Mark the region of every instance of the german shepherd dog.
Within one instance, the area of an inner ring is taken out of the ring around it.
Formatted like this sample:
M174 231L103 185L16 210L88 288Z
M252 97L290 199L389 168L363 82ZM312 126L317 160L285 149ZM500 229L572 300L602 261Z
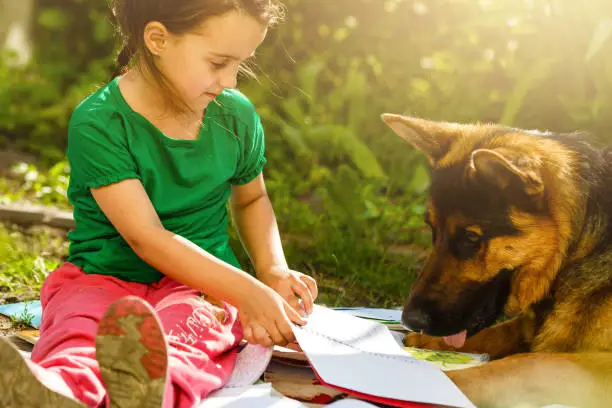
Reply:
M415 332L406 336L405 344L425 348L487 353L495 360L483 366L450 372L449 376L477 406L539 406L556 403L580 407L612 407L612 154L590 146L583 135L542 133L493 125L466 125L437 122L385 113L382 118L396 133L426 155L432 171L426 222L432 229L433 249L412 288L403 310L402 323Z

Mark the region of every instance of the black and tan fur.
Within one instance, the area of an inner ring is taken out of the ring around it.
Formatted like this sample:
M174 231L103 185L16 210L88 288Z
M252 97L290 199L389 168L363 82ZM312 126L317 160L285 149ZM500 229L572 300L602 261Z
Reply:
M610 407L612 401L612 154L591 147L582 135L541 133L491 125L460 125L387 114L382 118L395 132L426 155L431 166L431 181L427 220L433 232L433 249L407 300L403 315L404 324L419 332L407 335L406 344L427 348L450 349L441 338L467 329L468 339L460 351L488 353L496 360L484 366L448 373L452 380L479 406L539 406L557 402L579 407ZM495 324L503 314L511 318L500 324Z

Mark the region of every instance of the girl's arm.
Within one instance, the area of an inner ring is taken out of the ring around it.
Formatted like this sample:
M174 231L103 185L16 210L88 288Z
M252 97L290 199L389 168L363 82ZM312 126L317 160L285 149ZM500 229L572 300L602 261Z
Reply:
M139 257L168 277L211 296L225 301L236 306L256 333L249 339L268 346L267 334L276 345L293 339L292 331L289 319L299 324L305 323L298 314L283 305L282 299L276 298L274 292L248 274L218 259L189 241L165 229L156 212L140 181L136 179L128 179L111 185L91 190L96 201L110 221Z
M250 182L244 185L233 186L232 191L231 204L232 214L235 221L240 238L254 265L258 278L281 294L294 309L299 310L298 301L295 295L299 295L307 312L311 313L314 299L317 295L317 288L315 280L306 275L293 271L288 268L283 250L276 218L269 198L266 191L263 175L261 174Z

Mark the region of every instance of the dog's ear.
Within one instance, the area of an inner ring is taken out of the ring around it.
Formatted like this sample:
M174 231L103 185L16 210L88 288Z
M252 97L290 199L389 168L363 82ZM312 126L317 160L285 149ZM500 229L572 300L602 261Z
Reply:
M472 152L469 165L469 169L470 175L484 178L501 189L505 190L512 186L518 186L529 196L534 197L540 195L545 188L540 175L534 165L528 162L525 162L521 164L511 161L509 152L504 152L499 149L494 150L486 149L479 149Z
M453 140L457 137L460 125L451 123L439 122L393 114L384 114L380 117L393 131L416 148L428 156L431 163L435 163L447 153Z

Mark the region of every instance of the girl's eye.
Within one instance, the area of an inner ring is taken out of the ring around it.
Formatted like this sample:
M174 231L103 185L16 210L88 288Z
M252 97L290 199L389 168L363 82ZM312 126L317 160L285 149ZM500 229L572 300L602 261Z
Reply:
M220 70L226 67L227 65L227 63L225 62L219 63L210 61L212 66L215 70Z

